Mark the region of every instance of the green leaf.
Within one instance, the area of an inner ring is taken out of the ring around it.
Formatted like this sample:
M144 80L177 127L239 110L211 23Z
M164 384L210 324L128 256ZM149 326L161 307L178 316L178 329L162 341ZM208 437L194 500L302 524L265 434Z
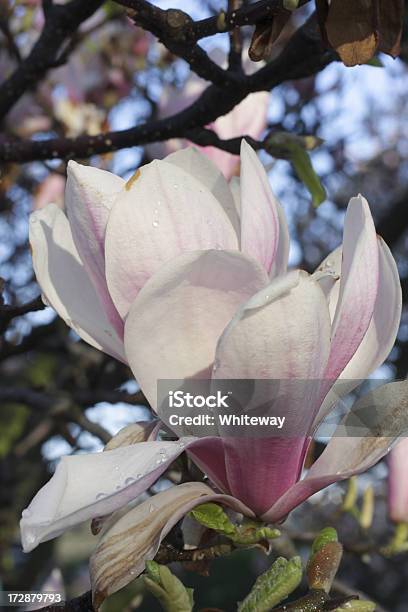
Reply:
M290 160L299 178L310 192L314 206L321 204L326 199L326 192L319 178L314 169L310 158L307 151L315 148L323 142L320 138L310 135L298 135L285 132L273 132L266 137L263 143L266 151L276 158L286 159Z
M312 555L319 551L325 545L330 542L338 542L338 537L337 532L334 528L330 527L325 527L327 528L322 529L318 535L315 539L312 545L312 549L311 551Z
M160 565L157 563L153 561L146 561L146 570L145 570L149 578L158 584L160 584Z
M317 207L326 199L326 193L324 188L320 181L320 179L314 169L309 155L303 147L292 142L291 149L291 161L296 172L299 178L305 185L312 197L313 205Z
M223 535L229 536L234 535L237 531L237 527L232 523L222 507L214 503L208 503L198 506L190 512L190 515L198 522L207 528L212 529Z
M357 600L353 600L344 604L338 608L335 609L334 612L342 612L346 611L355 612L374 612L376 608L376 604L368 601Z
M194 602L192 589L187 589L182 583L168 568L153 561L150 561L146 563L146 573L144 576L144 582L146 587L160 602L163 608L167 612L192 612Z
M280 556L265 573L258 577L253 588L244 601L239 604L238 608L238 612L267 612L274 606L278 604L294 591L300 583L302 578L302 567L300 557L293 557L290 561Z
M240 525L234 525L220 505L213 503L207 503L198 506L190 512L191 516L202 525L228 538L238 546L252 546L263 540L269 540L280 536L279 530L267 526L261 523L255 521L247 520Z

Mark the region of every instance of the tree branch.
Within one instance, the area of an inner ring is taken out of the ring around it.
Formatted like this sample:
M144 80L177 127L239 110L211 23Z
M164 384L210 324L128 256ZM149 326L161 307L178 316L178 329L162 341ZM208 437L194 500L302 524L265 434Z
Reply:
M231 85L227 88L220 88L214 85L209 86L190 107L166 119L156 120L125 130L111 132L94 136L83 135L77 138L53 138L44 141L0 139L0 162L25 162L57 158L67 159L74 158L86 158L95 154L101 154L126 148L188 135L198 144L208 144L209 130L199 129L229 112L251 92L271 89L289 80L310 76L321 70L337 57L334 53L326 50L321 40L315 16L312 16L303 26L296 31L280 55L273 61L253 75L244 78L239 84ZM214 145L236 153L236 143L217 140L212 135Z
M67 38L75 34L80 24L88 18L103 4L103 0L88 0L84 2L80 0L72 0L65 5L47 3L45 13L45 24L40 36L27 58L23 60L13 74L0 85L0 120L4 117L21 96L29 89L37 84L44 76L49 69L59 64L59 55Z
M183 25L179 30L179 36L191 44L203 38L230 31L237 27L252 25L278 14L286 11L283 0L260 0L252 4L248 4L237 10L223 11L214 16L204 19L195 21L191 20ZM148 10L151 5L144 0L116 0L117 3L130 9L136 13L135 17L144 19ZM299 6L306 4L310 0L300 0ZM165 13L168 11L161 11Z
M202 78L222 87L240 83L244 81L243 75L223 69L214 62L207 54L194 40L191 36L191 28L194 22L188 14L183 11L176 9L163 10L143 0L133 0L132 9L129 13L135 24L152 33L164 44L169 51L185 60L196 74Z
M42 310L46 307L41 298L40 295L29 302L19 306L4 305L0 305L0 334L3 333L13 318L32 312Z

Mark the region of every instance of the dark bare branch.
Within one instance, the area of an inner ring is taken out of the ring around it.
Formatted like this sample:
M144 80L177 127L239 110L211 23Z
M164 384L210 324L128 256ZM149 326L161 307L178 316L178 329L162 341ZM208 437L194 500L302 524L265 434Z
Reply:
M251 92L264 90L268 91L286 81L310 76L320 71L337 57L334 53L326 50L321 40L315 17L313 15L293 36L279 57L253 75L247 77L238 84L223 88L211 84L190 107L166 119L152 121L126 130L110 132L93 136L81 136L77 138L56 138L41 141L0 139L0 162L24 162L57 158L67 159L74 158L85 158L95 154L100 154L177 137L185 137L190 131L196 144L208 144L208 130L199 130L221 116L228 113ZM236 152L236 143L217 140L211 136L214 145L232 152Z
M65 48L65 43L68 38L75 34L80 24L88 18L103 4L102 0L89 0L85 3L81 0L72 0L68 3L63 5L51 3L45 11L45 24L41 34L28 57L23 60L13 74L0 85L0 119L2 119L25 92L38 84L50 68L58 65L61 51Z

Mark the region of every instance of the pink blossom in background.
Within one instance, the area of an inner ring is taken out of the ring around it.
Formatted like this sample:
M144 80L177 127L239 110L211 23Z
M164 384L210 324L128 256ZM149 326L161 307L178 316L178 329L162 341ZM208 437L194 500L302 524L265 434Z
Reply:
M52 479L40 490L23 515L21 525L24 548L28 550L82 521L109 514L129 503L154 483L178 455L186 450L213 483L180 507L180 516L196 504L213 498L249 516L269 522L283 520L289 512L321 488L367 469L388 452L391 434L384 429L391 418L403 430L408 416L400 408L407 399L406 382L388 384L359 399L349 416L371 408L378 419L376 444L368 444L369 426L359 435L348 435L349 417L341 424L324 451L302 480L301 475L307 448L319 425L340 398L383 363L395 341L401 310L401 288L395 262L386 244L377 236L367 201L361 196L351 199L345 219L343 242L312 275L300 270L287 271L288 233L283 210L271 191L266 173L252 148L242 141L240 181L231 188L221 172L199 151L188 147L139 169L127 183L106 171L70 163L65 199L66 215L53 204L31 215L30 230L34 269L45 298L85 341L128 363L153 409L158 411L156 393L157 379L222 379L279 380L284 399L282 414L295 416L296 429L292 435L248 439L225 437L222 432L208 437L183 436L176 442L149 441L114 448L110 452L63 457ZM174 523L172 517L156 538L147 558L151 558L161 540ZM159 505L180 494L175 486L165 497L154 497L157 512L164 510ZM268 394L258 399L262 405L277 398ZM321 382L305 388L297 381Z
M33 199L33 211L38 210L43 208L49 204L53 203L63 210L64 204L64 199L65 181L64 177L56 173L52 173L39 185Z
M388 457L389 474L388 479L389 488L388 495L388 501L389 515L392 521L396 523L408 523L408 438L404 437L392 450Z
M228 139L245 135L258 139L264 131L267 125L267 117L269 97L269 92L258 92L249 95L228 114L220 117L207 127L211 129L222 139ZM162 93L159 102L159 117L164 118L176 114L192 104L196 100L206 87L206 82L195 76L191 76L181 91L172 86L167 86ZM214 147L208 146L206 147L198 147L223 173L228 180L233 176L239 174L239 157L226 152ZM181 139L172 139L166 142L149 145L147 149L152 157L161 158L181 148L188 146L189 142Z

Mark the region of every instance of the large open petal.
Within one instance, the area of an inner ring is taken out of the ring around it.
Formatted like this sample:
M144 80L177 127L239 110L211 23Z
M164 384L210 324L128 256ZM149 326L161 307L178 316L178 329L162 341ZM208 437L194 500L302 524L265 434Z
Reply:
M316 492L335 482L343 480L368 469L386 455L399 437L408 433L408 380L386 384L367 394L360 399L336 430L325 450L309 471L305 479L295 484L278 500L273 505L263 517L265 521L275 522L283 519L290 511Z
M40 490L23 513L20 524L23 547L26 552L32 551L40 542L54 538L69 528L86 520L107 515L117 510L136 498L153 484L172 462L187 448L194 443L195 438L185 438L175 442L144 442L104 452L66 456L61 459L53 476Z
M336 310L333 321L331 351L326 373L326 378L332 381L336 380L353 356L361 343L368 329L372 317L377 296L379 280L379 252L376 232L367 201L361 196L351 199L346 213L343 240L341 276L339 294Z
M172 487L135 507L118 520L103 536L90 560L90 570L94 605L97 610L106 597L122 588L137 577L144 570L146 561L153 559L163 539L178 521L197 505L209 502L217 502L226 505L239 512L251 516L251 512L232 497L215 494L206 484L191 482Z
M125 183L123 179L109 172L96 168L81 165L71 160L68 165L66 190L65 191L65 205L74 241L86 271L92 280L110 321L119 334L123 334L123 324L108 292L105 275L105 261L104 250L105 232L109 214L116 196L123 188Z
M87 274L73 241L69 223L64 213L54 203L30 215L29 237L32 250L33 267L44 297L70 327L74 329L81 338L93 346L125 362L122 342L109 322L92 283Z
M132 371L152 406L156 406L157 379L183 379L193 377L210 378L218 338L240 305L267 283L267 274L257 262L238 252L211 250L185 253L175 258L160 268L144 286L131 307L125 326L125 349Z
M317 410L320 391L320 380L325 369L330 347L330 320L324 294L317 283L304 272L294 271L277 279L251 299L241 308L223 334L217 347L215 369L212 377L216 380L230 379L232 388L234 378L239 386L243 380L254 381L254 395L252 408L267 407L270 414L287 417L281 435L259 436L253 440L250 429L225 439L226 451L226 468L230 492L258 513L265 512L280 495L297 480L303 462L304 444ZM221 434L228 436L228 431Z
M384 362L394 345L400 322L402 305L402 293L397 266L390 250L382 238L378 236L379 274L378 290L372 318L367 331L354 355L341 374L341 379L362 379L366 377Z
M389 475L388 478L388 501L389 515L392 521L399 523L401 522L408 523L408 438L404 437L392 450L388 458Z
M107 224L105 247L107 283L113 300L121 316L125 317L136 295L150 277L167 261L185 251L202 250L216 248L233 250L238 248L238 240L234 228L220 203L202 182L174 164L161 161L156 161L141 168L128 183L113 207Z
M208 156L203 155L199 150L194 147L187 147L171 154L166 157L164 161L174 164L187 172L199 180L216 198L219 201L236 231L238 238L240 231L240 226L239 219L229 184L223 174L211 160Z
M378 244L379 266L379 275L378 290L373 313L368 329L355 353L340 375L338 380L329 392L322 405L316 420L316 427L339 399L351 391L362 381L364 380L384 362L394 345L400 322L402 303L402 294L398 271L395 261L387 245L381 238L377 236ZM334 286L330 293L331 301L335 296Z
M242 139L241 148L241 176L240 181L241 193L240 198L241 220L241 247L242 251L258 260L269 273L274 263L279 243L279 227L278 204L272 192L266 172L253 149Z
M152 421L141 421L127 425L117 432L108 442L102 451L109 451L117 448L131 445L143 442L156 440L160 429L160 422L156 419ZM94 518L91 524L91 530L94 535L100 532L100 531L112 515L112 514Z

